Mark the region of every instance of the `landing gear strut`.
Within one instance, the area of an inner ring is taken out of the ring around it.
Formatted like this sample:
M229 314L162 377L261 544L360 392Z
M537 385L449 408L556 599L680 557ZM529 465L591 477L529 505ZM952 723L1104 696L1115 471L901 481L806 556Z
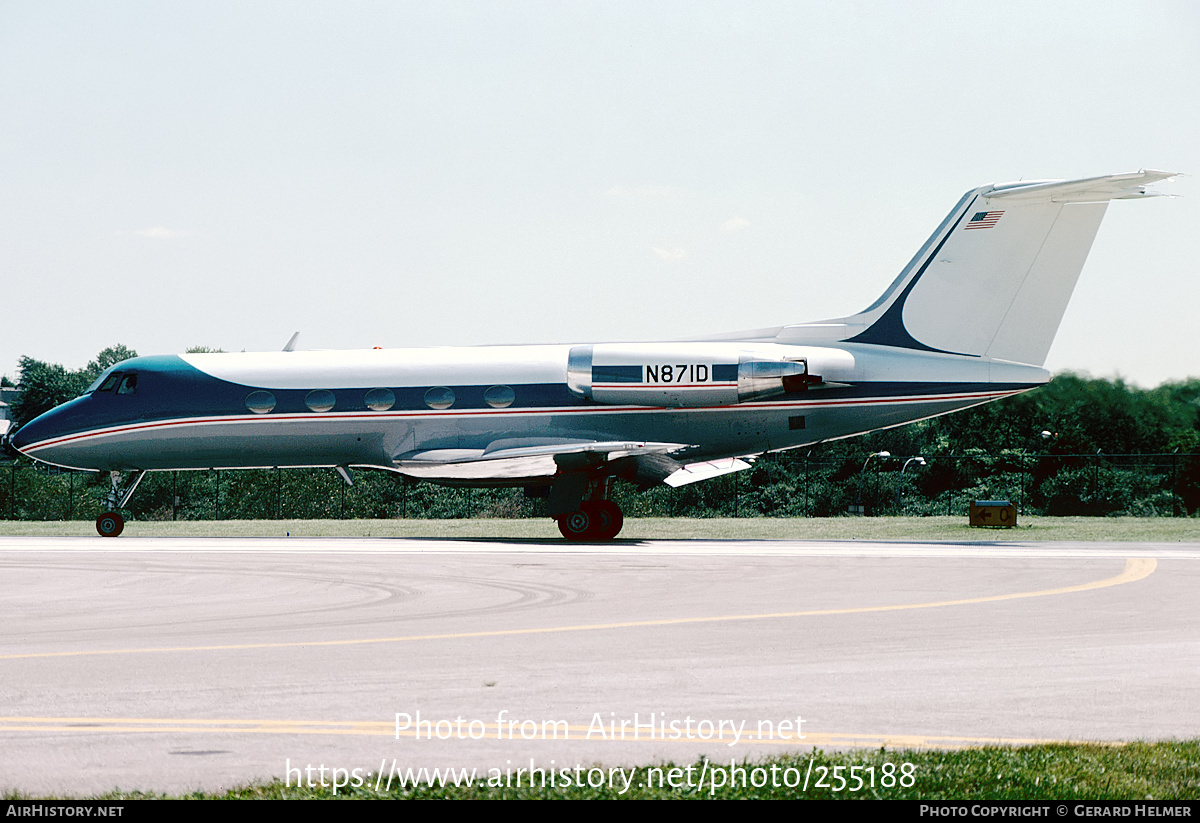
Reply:
M108 498L108 505L111 510L102 514L97 518L95 523L98 534L102 537L117 537L123 532L124 520L118 509L123 508L131 497L144 476L146 471L139 471L124 490L120 488L121 473L117 471L110 471L111 487Z

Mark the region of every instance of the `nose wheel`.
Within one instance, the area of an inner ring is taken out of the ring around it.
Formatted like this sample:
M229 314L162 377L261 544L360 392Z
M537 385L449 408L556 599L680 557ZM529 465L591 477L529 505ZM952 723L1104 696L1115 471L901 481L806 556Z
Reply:
M558 528L563 537L572 542L599 541L612 540L620 531L623 525L623 514L619 506L610 500L584 501L579 509L557 518Z
M124 525L123 517L117 512L106 512L98 517L95 524L98 534L102 537L117 537L122 533Z

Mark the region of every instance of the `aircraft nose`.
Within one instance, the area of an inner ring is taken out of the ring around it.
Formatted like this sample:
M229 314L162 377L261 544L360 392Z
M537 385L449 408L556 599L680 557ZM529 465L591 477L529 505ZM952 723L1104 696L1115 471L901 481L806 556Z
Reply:
M8 437L8 442L12 448L24 454L26 449L33 445L49 438L47 427L42 421L48 414L44 414L23 425Z
M52 441L69 432L69 414L63 405L44 413L23 425L12 434L9 441L12 447L23 454L45 460L45 453L40 450Z
M66 468L89 470L98 469L95 458L88 450L86 433L97 426L97 420L86 396L74 399L43 413L19 428L11 437L11 446L23 454L38 461Z

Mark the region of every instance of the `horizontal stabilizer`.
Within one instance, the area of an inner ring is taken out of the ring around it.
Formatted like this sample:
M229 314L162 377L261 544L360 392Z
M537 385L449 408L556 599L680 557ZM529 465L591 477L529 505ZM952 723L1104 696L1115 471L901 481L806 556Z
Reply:
M1023 183L1013 183L996 186L984 196L989 200L1005 200L1011 202L1040 200L1057 203L1104 202L1115 199L1135 199L1143 197L1164 196L1158 192L1148 192L1145 187L1150 184L1175 177L1178 173L1148 170L1069 181L1047 181Z

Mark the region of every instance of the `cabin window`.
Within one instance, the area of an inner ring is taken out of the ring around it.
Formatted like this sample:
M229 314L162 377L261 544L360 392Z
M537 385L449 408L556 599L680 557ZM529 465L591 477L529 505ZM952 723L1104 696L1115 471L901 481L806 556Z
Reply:
M273 394L267 391L260 390L250 393L246 398L245 403L248 410L257 414L265 414L271 412L274 408L276 404L276 400Z
M451 407L455 401L455 396L453 391L447 387L435 387L428 390L425 394L424 399L427 406L432 409L441 410Z
M305 404L310 411L317 412L327 412L333 409L335 405L335 396L330 390L321 389L311 391L306 395Z
M377 411L386 411L390 409L395 405L396 399L394 394L390 389L382 388L374 388L366 393L365 400L365 404L370 410Z
M122 395L130 395L136 393L138 377L136 373L128 373L123 376L117 390L117 394Z
M515 401L515 392L511 387L507 386L497 385L487 389L484 394L484 399L487 404L494 408L504 408L509 406Z

